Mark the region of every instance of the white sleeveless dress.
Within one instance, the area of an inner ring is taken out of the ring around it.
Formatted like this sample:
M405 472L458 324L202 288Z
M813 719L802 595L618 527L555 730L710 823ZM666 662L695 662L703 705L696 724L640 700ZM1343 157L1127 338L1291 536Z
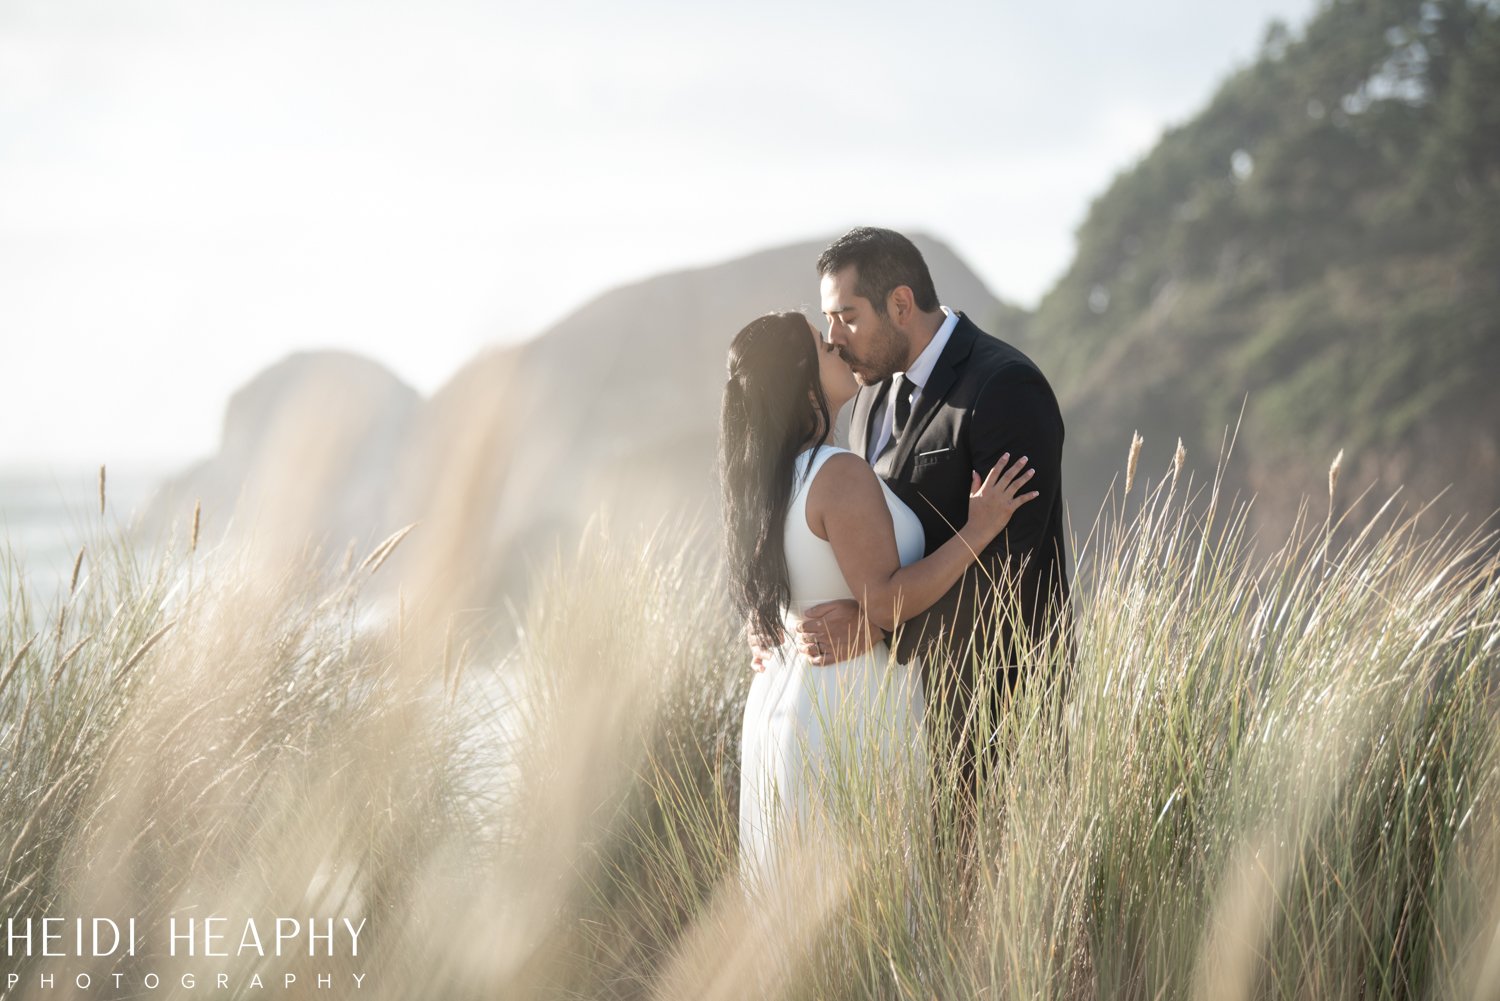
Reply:
M753 679L743 720L739 828L741 869L748 879L769 874L789 824L807 825L814 817L860 808L860 798L884 795L889 790L882 778L893 768L910 768L906 774L926 780L926 743L923 730L924 699L918 666L896 663L883 641L867 654L829 666L815 667L796 649L794 633L800 612L821 602L853 597L829 542L816 536L807 524L806 505L809 486L828 459L846 449L824 446L798 455L792 498L786 517L784 543L792 605L782 613L788 638ZM882 483L881 487L892 518L901 565L908 565L924 555L924 534L917 516Z

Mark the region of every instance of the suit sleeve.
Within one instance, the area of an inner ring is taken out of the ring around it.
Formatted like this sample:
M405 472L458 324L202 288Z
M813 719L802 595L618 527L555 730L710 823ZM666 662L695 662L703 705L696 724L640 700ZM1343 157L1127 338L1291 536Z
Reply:
M1055 397L1040 373L1026 366L1009 366L992 374L975 398L968 427L969 448L976 471L983 477L1008 452L1007 465L1024 456L1035 473L1020 492L1039 491L1039 496L1018 508L1006 529L981 552L979 560L949 592L922 615L907 624L918 652L926 653L945 630L951 630L956 647L980 630L979 642L999 641L1009 646L1009 622L1000 621L1000 636L984 632L993 617L986 615L993 599L1014 589L1024 621L1034 625L1041 620L1040 603L1047 599L1054 556L1040 550L1054 544L1048 525L1061 488L1063 425Z
M1039 496L1018 508L1005 530L985 549L985 557L1006 557L1014 571L1047 540L1050 518L1060 492L1063 439L1063 425L1054 395L1038 372L1022 368L1002 371L991 378L977 398L970 426L971 450L977 471L982 477L1008 452L1011 463L1026 455L1029 468L1037 470L1022 492L1039 491Z

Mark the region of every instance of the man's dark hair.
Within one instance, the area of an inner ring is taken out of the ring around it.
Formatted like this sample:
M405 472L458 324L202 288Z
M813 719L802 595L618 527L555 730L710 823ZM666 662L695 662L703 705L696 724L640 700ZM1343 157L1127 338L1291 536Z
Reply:
M896 288L903 285L910 287L917 308L926 313L939 309L939 302L929 270L920 252L908 238L893 230L871 227L857 227L839 238L826 248L817 261L819 276L833 275L851 264L857 268L856 294L869 300L878 314L885 315L888 295Z

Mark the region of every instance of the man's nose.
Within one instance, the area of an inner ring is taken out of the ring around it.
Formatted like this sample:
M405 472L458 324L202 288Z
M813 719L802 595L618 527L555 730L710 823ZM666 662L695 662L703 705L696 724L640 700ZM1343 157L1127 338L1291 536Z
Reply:
M840 347L847 345L847 329L840 320L835 319L830 323L829 332L829 342Z

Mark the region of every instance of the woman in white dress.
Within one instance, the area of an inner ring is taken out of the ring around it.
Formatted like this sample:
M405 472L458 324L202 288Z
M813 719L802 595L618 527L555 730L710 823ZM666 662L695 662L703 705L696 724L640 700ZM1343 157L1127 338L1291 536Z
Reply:
M878 796L884 768L917 763L916 777L926 779L920 670L892 660L883 641L868 653L828 666L814 667L798 650L793 638L798 612L829 599L856 598L873 627L889 631L937 601L1034 492L1020 493L1032 472L1005 457L982 479L974 473L968 521L955 536L925 559L921 523L858 455L834 446L834 416L858 389L850 368L801 313L785 312L763 315L740 331L731 346L722 413L719 457L725 524L728 579L734 603L756 633L774 648L753 680L744 716L739 826L742 869L748 878L767 873L789 828L826 812L836 794L847 802L854 779L857 795Z

